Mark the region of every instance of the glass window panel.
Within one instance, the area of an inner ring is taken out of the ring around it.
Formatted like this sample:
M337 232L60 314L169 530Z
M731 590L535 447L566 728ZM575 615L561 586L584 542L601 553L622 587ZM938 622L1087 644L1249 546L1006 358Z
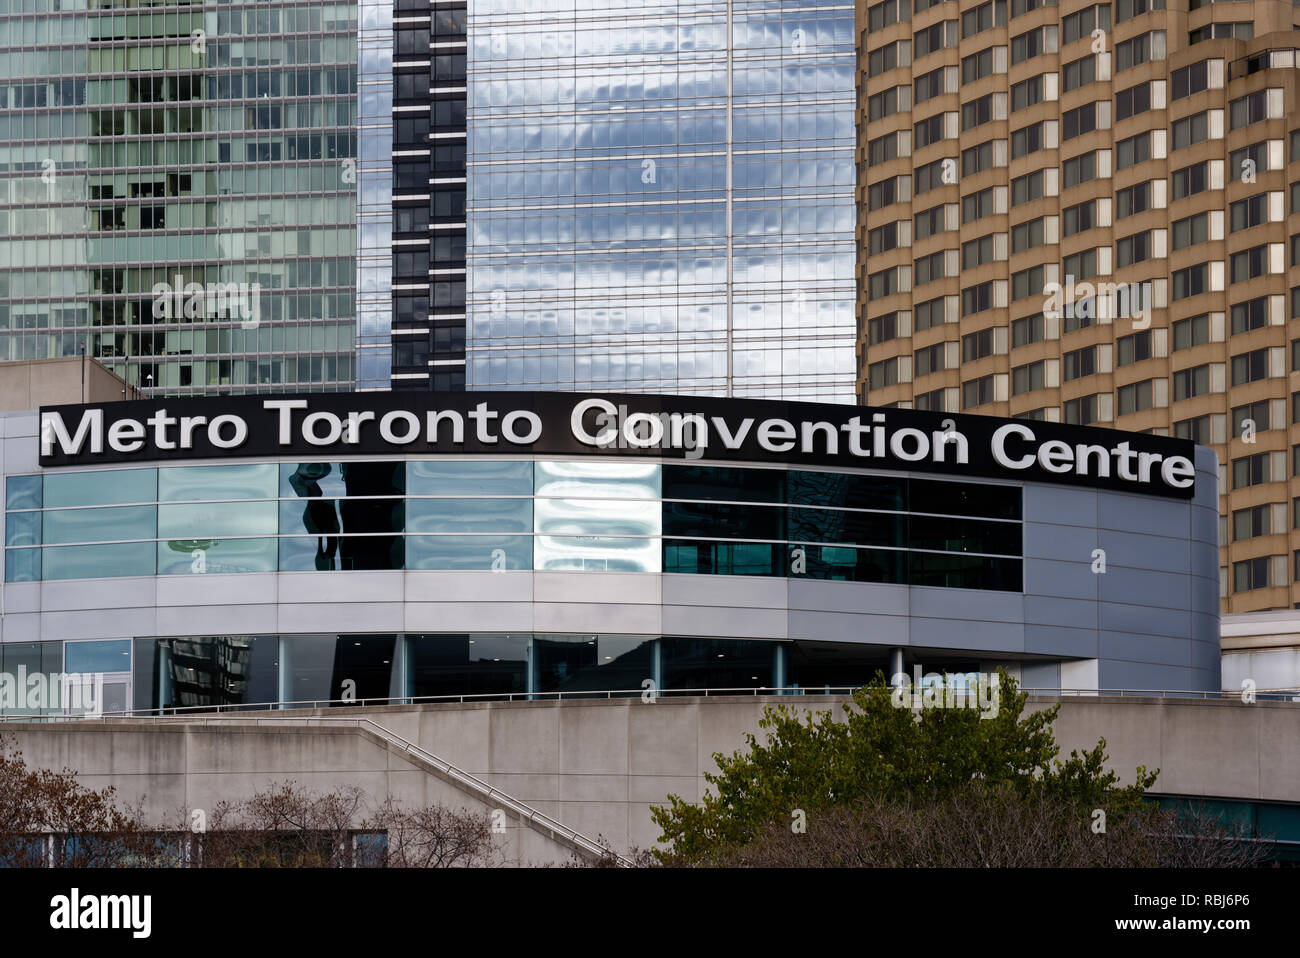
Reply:
M6 484L6 509L19 509L40 508L42 504L42 476L38 475L8 477Z
M38 581L41 577L41 549L36 548L28 549L7 549L5 557L5 578L7 582L25 582Z
M416 533L531 533L533 528L532 499L494 499L462 498L458 499L411 499L406 504L406 531Z
M486 695L525 692L530 634L413 635L409 637L408 656L411 684L410 691L415 697L454 695Z
M322 535L311 537L283 537L278 540L279 560L278 571L325 571L338 570L340 566L340 540L338 536L328 536Z
M403 541L401 535L389 536L342 536L339 541L339 555L340 567L345 570L379 570L402 569L404 565L404 552Z
M209 574L277 571L277 540L273 538L249 538L245 539L199 539L162 541L157 543L158 574Z
M399 496L405 494L405 464L400 462L354 462L338 464L338 468L348 497L366 497ZM348 506L341 506L346 520Z
M380 570L404 569L404 556L401 536L317 536L313 537L284 537L279 540L280 571Z
M155 574L155 544L151 542L56 547L42 549L42 579L96 578L115 576L147 576Z
M38 512L20 512L6 514L5 525L6 546L26 545L38 545L41 541L42 513Z
M789 475L789 503L898 511L904 510L906 502L906 480L901 478L837 474L830 472L792 471Z
M935 553L914 552L909 554L909 581L914 585L1006 591L1021 591L1022 560Z
M901 547L906 544L904 530L906 516L899 514L854 512L825 509L808 509L792 508L789 512L789 539L798 542L842 543Z
M283 497L342 497L347 494L339 463L281 463L279 493Z
M746 640L666 637L661 640L661 664L665 690L677 690L770 687L776 643Z
M793 578L800 577L861 582L906 583L906 553L901 551L880 550L814 545L804 546L806 572ZM786 568L791 566L787 561Z
M54 675L62 671L62 642L39 642L35 643L5 643L0 649L0 666L5 674L17 677L21 668L28 676L37 674ZM61 711L61 708L47 708L29 707L25 708L3 708L4 715L47 714ZM48 697L44 703L25 697L19 701L31 706L46 704L53 706L54 702Z
M125 503L146 503L155 501L157 488L157 469L109 470L80 473L49 473L44 478L44 504L46 508L52 508Z
M304 532L314 535L338 535L343 528L338 499L318 499L298 500L287 499L279 501L279 531L283 534L300 534Z
M787 646L786 685L793 687L857 687L868 684L879 674L888 673L889 665L886 650L878 647L862 647L851 644L796 641Z
M785 501L786 471L773 469L749 469L726 467L687 466L665 465L663 469L663 498L668 499L684 499L779 503Z
M275 498L277 487L277 467L275 463L207 466L165 467L158 470L158 499L162 502L184 502L202 500L218 500Z
M537 461L535 465L535 494L539 496L581 496L628 499L656 499L660 497L661 481L661 469L659 465L630 462L606 462L590 461L568 462L551 462Z
M51 642L19 643L6 643L0 646L0 660L3 672L15 675L20 667L24 667L28 674L41 673L50 674L62 671L62 642Z
M157 653L160 643L150 638L138 638L135 642L135 655L131 656L131 683L135 690L135 707L141 710L145 708L154 708L159 690L159 664L157 664Z
M671 536L773 540L781 541L786 539L786 510L782 507L769 507L754 505L725 505L716 503L664 502L663 507L663 534Z
M538 570L614 571L625 572L661 572L661 555L660 540L653 538L638 539L589 536L536 536L534 543L534 568Z
M229 502L166 504L158 505L158 534L160 538L200 538L242 536L275 535L278 527L277 504L274 500L249 502Z
M152 640L137 639L134 651L134 679L136 708L144 709L183 707L209 708L273 702L279 699L279 636L219 636Z
M535 531L542 534L555 535L659 535L661 531L662 507L658 501L633 502L604 499L551 499L537 498L535 502Z
M400 499L367 499L348 498L338 501L338 508L343 534L377 533L400 533L404 525L404 501ZM392 539L401 539L393 535ZM319 518L324 519L323 513Z
M289 701L300 702L333 698L331 691L333 668L339 637L331 635L299 635L295 636L281 636L282 659L287 659L289 671L287 689L282 687L282 697Z
M536 665L537 686L538 691L574 693L586 691L629 690L640 688L642 681L653 674L653 639L643 636L621 635L576 635L572 636L538 635L533 638L532 657Z
M908 542L913 549L931 549L943 551L994 554L1017 556L1022 555L1022 527L1019 523L989 522L975 519L912 515L908 517Z
M131 639L78 642L67 642L65 646L64 671L68 673L122 672L130 670L130 655Z
M83 509L47 510L43 513L43 536L46 544L142 539L155 538L155 505L131 506Z
M533 490L533 464L529 461L462 461L428 460L407 462L407 493L413 496L486 496L531 495Z
M288 700L299 702L336 700L342 698L346 682L350 680L357 699L385 699L395 694L394 667L396 636L388 635L307 635L281 636L282 660L287 660L289 672Z
M428 570L482 570L486 569L527 570L533 567L533 541L530 535L513 535L436 536L406 536L406 568Z
M994 518L1021 519L1021 491L1019 487L912 479L909 482L909 510L913 512L983 516Z
M664 540L664 571L672 573L772 576L782 574L776 570L786 568L786 547L778 544L758 543L719 543Z

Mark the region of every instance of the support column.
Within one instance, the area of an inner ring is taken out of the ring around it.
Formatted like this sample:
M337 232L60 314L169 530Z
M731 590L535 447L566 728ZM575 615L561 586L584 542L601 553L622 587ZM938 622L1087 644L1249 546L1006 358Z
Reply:
M663 677L662 646L662 639L655 639L652 644L652 673L651 677L654 683L654 689L657 693L663 690L664 686Z
M889 684L891 688L900 686L904 683L898 677L906 675L904 667L904 648L891 648L889 658Z
M409 637L403 634L396 634L393 655L391 662L390 680L388 695L391 700L403 705L411 704L413 679L409 665Z
M170 645L159 643L157 647L157 700L154 704L158 709L176 704L173 702L174 689L172 678L172 651Z
M525 684L528 700L535 700L539 684L538 673L537 653L534 642L534 636L530 635L527 643L526 666L526 680Z
M288 638L282 635L278 637L278 672L277 709L286 709L290 707L285 704L293 699L292 662L292 654Z
M776 694L785 694L787 657L785 644L778 643L774 645L773 666L773 686L780 691Z

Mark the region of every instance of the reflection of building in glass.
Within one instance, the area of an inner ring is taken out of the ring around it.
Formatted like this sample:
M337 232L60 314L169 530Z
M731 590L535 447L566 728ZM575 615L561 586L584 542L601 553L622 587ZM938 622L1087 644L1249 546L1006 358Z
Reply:
M202 639L173 639L159 644L157 655L156 695L159 707L237 704L245 700L249 668L251 664L253 639L245 636L222 636Z
M240 573L381 569L657 573L775 576L1017 592L1023 579L1021 487L1009 485L821 471L685 465L640 461L444 460L423 461L286 462L61 472L9 478L6 526L24 532L6 547L6 578L11 582L126 575Z
M301 530L317 537L314 567L319 570L401 568L401 562L394 550L400 552L403 508L401 498L406 470L391 463L352 462L348 463L300 463L285 480L296 494L307 499L301 515ZM320 482L336 470L343 484L346 499L324 499ZM357 535L341 537L343 533L362 533L364 537ZM395 535L375 535L389 531Z
M696 0L665 7L612 5L554 12L527 0L510 0L487 7L396 13L393 385L398 388L597 388L851 401L853 395L854 277L854 13L852 4L789 3L777 11L760 2Z
M152 6L143 13L123 11L124 3L42 2L0 6L0 264L0 360L76 355L83 348L133 385L174 395L350 387L353 380L356 226L356 5L309 1L287 6L246 2Z
M290 635L145 639L135 641L136 708L241 706L272 702L296 703L418 699L445 696L495 696L533 694L604 694L612 690L639 696L649 678L657 695L698 689L811 688L862 684L889 666L886 651L842 643L784 642L608 633L589 634L481 633Z
M298 495L309 499L302 512L302 521L305 531L318 537L315 568L319 570L331 570L336 568L335 558L338 547L338 536L341 530L336 501L331 499L323 499L319 481L330 473L331 467L328 463L306 463L298 466L288 480L292 488Z

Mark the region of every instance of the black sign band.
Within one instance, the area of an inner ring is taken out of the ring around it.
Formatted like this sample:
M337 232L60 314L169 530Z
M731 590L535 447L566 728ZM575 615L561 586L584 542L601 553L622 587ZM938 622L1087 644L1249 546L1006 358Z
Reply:
M351 455L503 454L648 456L676 460L719 460L887 469L1071 484L1177 498L1194 496L1194 445L1186 440L1063 424L911 410L747 399L541 392L375 392L167 399L41 408L40 463L43 467L240 457L325 459Z

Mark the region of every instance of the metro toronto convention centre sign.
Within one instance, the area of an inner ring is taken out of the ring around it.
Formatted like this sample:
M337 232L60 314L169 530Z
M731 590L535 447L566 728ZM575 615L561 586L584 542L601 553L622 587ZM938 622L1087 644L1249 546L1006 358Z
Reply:
M543 392L376 392L164 399L50 407L40 410L40 464L44 467L191 459L459 454L605 455L869 468L1064 483L1178 498L1194 495L1193 444L1186 440L1055 423L911 410L749 399Z

